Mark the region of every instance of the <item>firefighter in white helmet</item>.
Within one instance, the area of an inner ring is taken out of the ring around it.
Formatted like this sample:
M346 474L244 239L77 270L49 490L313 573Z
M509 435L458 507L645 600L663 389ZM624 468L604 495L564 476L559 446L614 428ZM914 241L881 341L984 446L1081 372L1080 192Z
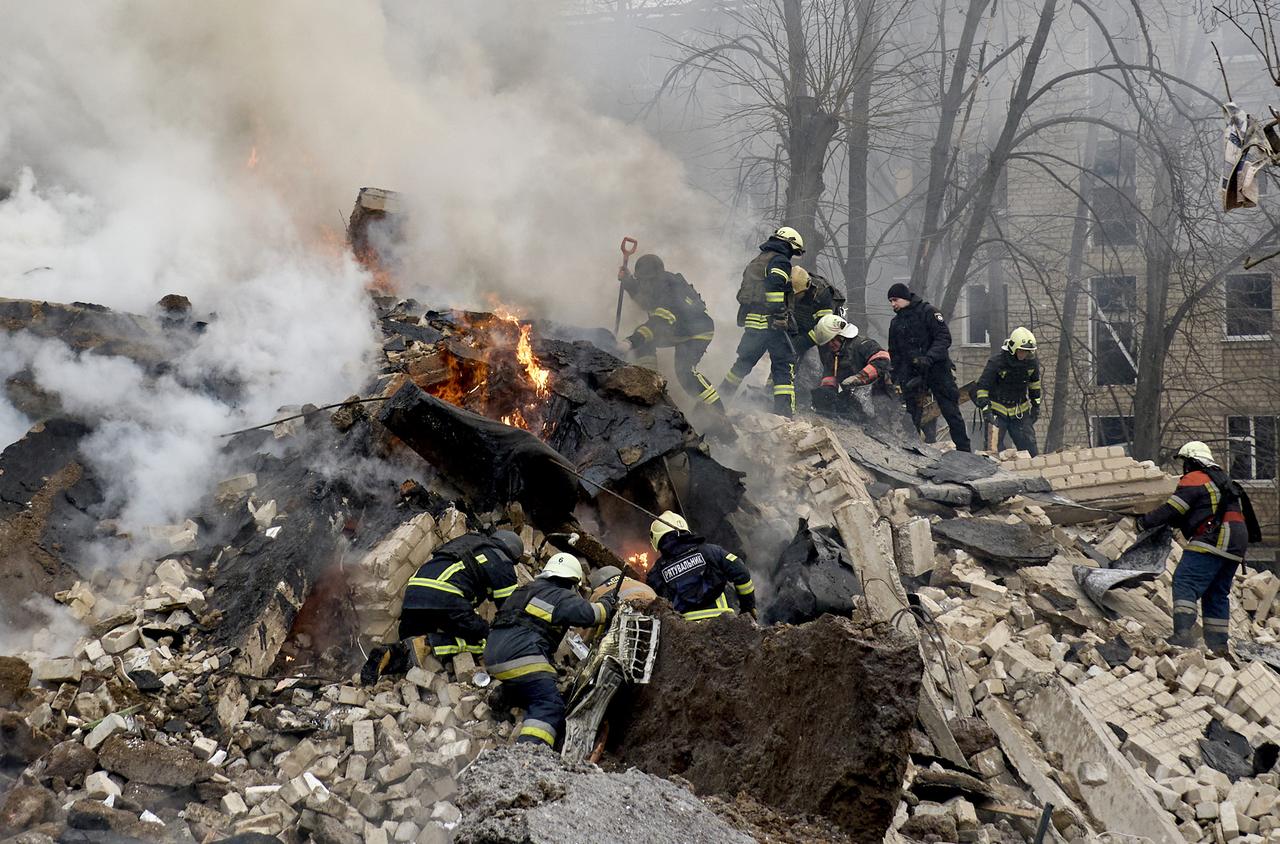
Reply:
M667 511L651 523L651 544L661 554L647 575L648 585L687 619L693 621L702 621L734 612L725 592L732 583L740 610L755 616L754 585L750 574L741 560L734 554L691 532L685 518L671 511Z
M593 602L582 597L578 591L585 579L581 562L571 553L558 553L552 557L535 580L515 590L495 617L484 651L484 660L489 674L504 684L527 712L516 742L541 743L554 747L563 734L566 706L556 684L555 653L568 629L573 626L592 628L606 624L616 608L617 596L612 592Z

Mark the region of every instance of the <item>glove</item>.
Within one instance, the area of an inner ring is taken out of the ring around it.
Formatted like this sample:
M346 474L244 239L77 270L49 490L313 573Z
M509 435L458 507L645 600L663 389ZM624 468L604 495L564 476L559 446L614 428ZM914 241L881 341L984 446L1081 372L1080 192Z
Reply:
M979 405L978 409L982 419L985 424L992 424L993 420L993 415L989 405Z
M913 367L919 370L927 369L932 365L932 361L928 358L923 356L914 356L911 360Z
M629 281L631 276L630 272L627 268L623 267L619 267L617 277L619 281Z
M774 329L786 331L791 330L791 321L790 314L784 311L771 316L770 323L770 327Z
M858 373L848 377L840 385L846 390L851 390L857 387L865 386L870 382L863 373Z
M922 376L915 376L906 382L902 389L904 394L916 392L923 386L924 380Z
M1039 419L1041 405L1040 402L1033 402L1029 415L1029 421L1032 425Z
M616 611L619 601L619 593L611 590L598 599L598 602L604 606L606 610L606 620L612 618Z

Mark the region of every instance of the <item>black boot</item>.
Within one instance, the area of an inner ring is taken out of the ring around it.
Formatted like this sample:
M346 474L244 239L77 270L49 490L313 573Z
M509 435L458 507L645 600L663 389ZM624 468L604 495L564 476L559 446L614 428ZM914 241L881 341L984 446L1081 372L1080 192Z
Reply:
M1176 611L1173 615L1173 635L1165 639L1170 645L1187 648L1197 647L1197 641L1193 631L1197 615L1195 611Z

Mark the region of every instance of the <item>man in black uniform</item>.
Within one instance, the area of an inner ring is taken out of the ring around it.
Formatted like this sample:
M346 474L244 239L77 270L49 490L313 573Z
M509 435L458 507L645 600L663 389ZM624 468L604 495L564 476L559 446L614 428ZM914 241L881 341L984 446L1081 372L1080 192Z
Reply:
M472 532L441 545L408 581L405 589L398 633L401 641L395 645L374 647L362 671L362 682L373 683L382 675L401 673L421 661L428 648L438 659L447 660L460 653L482 654L489 626L475 610L482 601L489 599L499 608L517 586L514 566L524 555L523 541L510 530L499 530L488 536Z
M624 291L649 314L647 320L627 338L637 363L652 369L658 369L657 348L674 347L674 362L677 381L686 392L723 414L724 406L716 389L697 368L713 338L714 324L700 295L681 274L668 272L659 256L647 253L636 260L634 275L621 270L620 280Z
M764 354L769 353L775 413L790 418L795 409L794 367L795 353L789 333L794 323L787 300L791 287L792 257L803 254L803 239L795 229L785 226L780 228L761 245L759 254L744 269L742 283L738 293L739 309L738 324L745 329L737 349L737 358L718 390L725 400L730 399Z
M1000 350L990 358L976 386L975 402L987 423L995 425L999 433L997 449L1003 449L1006 430L1017 448L1026 451L1033 457L1038 454L1033 426L1039 415L1042 395L1039 364L1035 356L1037 345L1033 335L1025 326L1014 329Z
M688 620L700 621L735 612L727 600L726 589L731 582L734 586L741 611L755 616L754 585L749 572L737 556L691 532L685 519L672 511L667 511L651 524L651 544L661 555L647 575L647 583L659 596L667 600Z
M931 392L948 427L957 450L971 451L967 430L958 405L959 395L949 354L951 336L943 315L929 303L910 291L906 284L896 283L888 290L888 298L896 313L891 322L889 332L889 352L892 358L894 382L899 385L916 429L925 433L928 441L934 441L935 435L932 424L927 431L921 423L923 399Z
M560 553L552 557L537 578L514 592L497 615L484 650L485 665L492 677L502 682L525 709L525 717L517 743L543 743L553 748L563 733L566 704L557 686L554 655L569 627L595 627L603 625L612 617L617 603L617 593L609 592L597 602L588 602L577 591L583 580L582 564L572 554Z

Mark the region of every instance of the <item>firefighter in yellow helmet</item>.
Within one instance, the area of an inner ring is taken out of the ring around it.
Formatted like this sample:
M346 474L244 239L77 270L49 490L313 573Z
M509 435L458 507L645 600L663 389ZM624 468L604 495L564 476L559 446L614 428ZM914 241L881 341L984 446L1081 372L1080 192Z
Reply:
M1038 451L1033 427L1039 416L1042 397L1040 367L1036 356L1037 346L1035 336L1025 326L1014 329L999 351L992 355L977 383L975 402L987 423L995 425L999 432L998 448L1003 449L1005 433L1009 433L1016 447L1035 456Z
M769 354L775 413L787 417L794 415L795 405L794 371L795 351L790 335L795 329L794 318L790 309L792 258L804 253L803 237L794 229L783 225L761 245L759 253L745 268L737 296L739 303L738 324L745 329L737 349L737 358L719 388L721 398L728 401L764 355Z
M661 597L667 600L688 620L701 621L734 612L725 592L732 583L741 611L755 616L754 585L750 574L741 560L734 554L692 533L685 519L672 511L666 511L651 524L651 544L661 554L647 575L648 585Z

